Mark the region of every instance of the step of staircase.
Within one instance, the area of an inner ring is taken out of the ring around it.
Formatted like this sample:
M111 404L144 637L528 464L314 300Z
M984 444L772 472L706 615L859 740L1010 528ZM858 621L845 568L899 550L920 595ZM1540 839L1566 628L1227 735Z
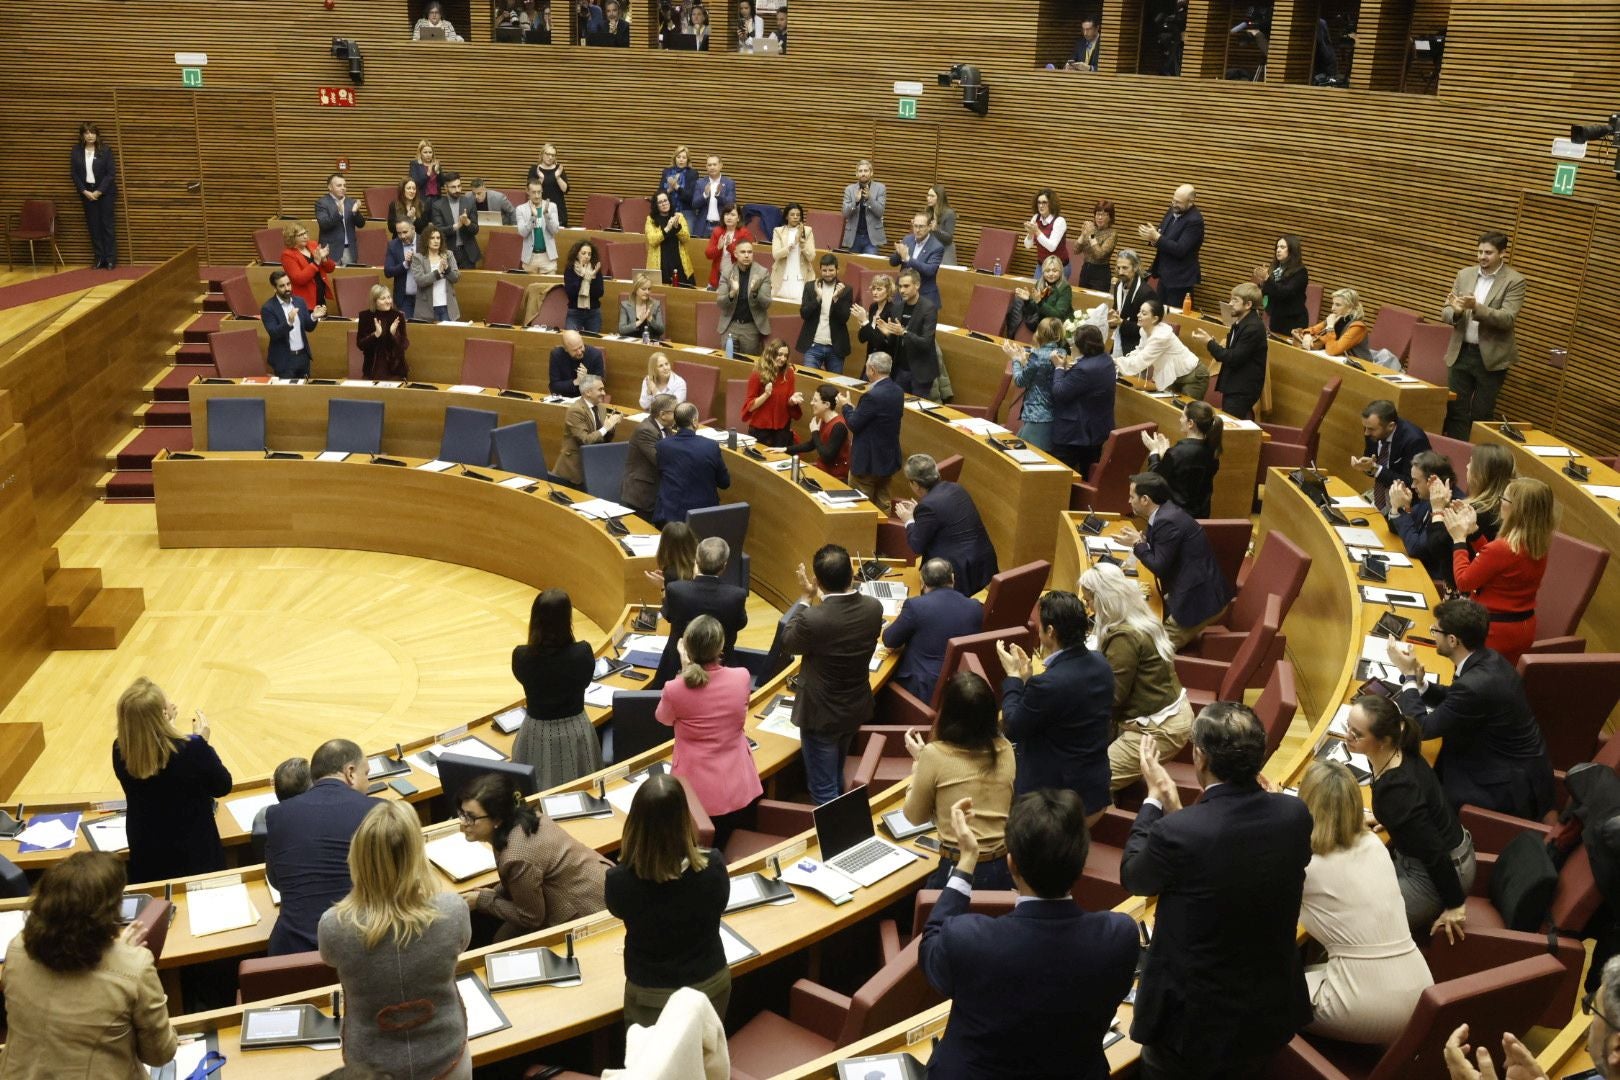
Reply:
M189 400L189 386L198 377L217 377L218 371L211 363L205 366L199 365L190 365L178 366L165 373L148 387L153 396L154 401L165 402L185 402Z
M226 314L217 312L203 312L195 317L185 328L183 332L183 340L189 343L194 342L207 343L208 335L219 330L226 318Z
M119 448L113 455L112 467L118 471L135 470L150 470L153 459L162 450L184 451L193 449L193 437L190 427L153 427L139 430L131 440Z
M145 427L190 427L190 403L174 401L156 401L137 408L137 415Z
M103 496L103 501L110 503L151 503L156 498L152 470L143 470L120 470L106 474L99 483Z
M202 309L204 313L229 313L230 309L227 301L222 292L210 292L204 299Z
M45 583L45 591L48 619L54 637L58 638L74 624L102 589L102 572L96 568L70 568L59 568Z
M47 550L42 566L42 579L48 581L52 575L60 568L60 557L58 551L54 547Z
M144 611L144 593L138 588L104 588L92 599L72 625L56 637L57 648L67 650L116 649Z

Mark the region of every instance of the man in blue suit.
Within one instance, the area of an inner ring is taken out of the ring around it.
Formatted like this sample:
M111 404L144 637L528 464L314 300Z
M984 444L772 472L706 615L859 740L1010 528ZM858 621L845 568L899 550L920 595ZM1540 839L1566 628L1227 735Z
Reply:
M274 374L281 378L309 378L311 354L307 335L313 332L326 311L325 305L318 305L312 312L301 298L293 295L290 278L285 271L277 269L271 272L270 282L276 293L261 307L261 320L269 337L267 362Z
M938 308L942 304L937 282L937 274L943 261L944 247L932 233L932 222L925 212L917 212L912 218L912 234L895 243L895 251L888 258L892 266L916 271L919 277L920 292Z
M392 280L395 307L404 313L407 319L414 319L418 285L411 271L411 261L417 249L418 240L413 222L406 216L396 222L396 237L389 241L385 254L384 275Z
M270 956L316 950L318 922L327 909L348 894L352 887L347 862L351 837L378 801L364 795L368 784L367 761L360 747L350 740L338 739L325 742L310 759L310 772L315 781L307 791L286 802L271 806L266 815L266 880L282 894L279 916L268 943Z
M1158 897L1153 940L1144 961L1130 1036L1143 1046L1142 1080L1242 1080L1265 1075L1267 1063L1313 1016L1295 936L1306 867L1311 858L1312 818L1300 799L1264 790L1258 776L1265 757L1265 733L1252 711L1240 704L1219 701L1201 711L1192 728L1193 764L1204 793L1198 804L1182 809L1176 785L1163 767L1151 737L1143 736L1142 773L1148 792L1121 857L1120 882L1133 895Z
M850 463L850 484L869 497L884 515L890 514L894 504L889 494L890 477L901 468L899 435L903 416L905 394L901 387L891 379L892 359L887 353L875 352L868 355L865 371L868 386L858 405L852 407L848 391L840 391L835 403L843 415L853 438Z
M1073 791L1043 790L1019 796L1008 814L1005 832L1009 870L1019 895L1012 913L998 918L969 913L979 845L971 827L971 799L962 799L951 808L961 857L925 925L918 958L930 985L953 1001L948 1026L927 1068L930 1080L1104 1080L1110 1071L1101 1045L1119 1005L1130 988L1139 952L1138 929L1130 917L1120 912L1086 912L1070 894L1083 869L1089 848L1084 807Z
M1119 541L1131 547L1135 556L1156 578L1164 601L1165 627L1175 648L1182 648L1225 611L1233 596L1201 524L1172 502L1168 482L1159 474L1147 473L1131 476L1129 504L1132 514L1148 521L1145 534L1129 524L1118 533Z
M359 199L346 196L346 179L342 173L331 173L328 180L328 192L314 203L321 245L328 247L330 254L339 265L352 265L358 261L356 230L367 222Z
M964 595L971 595L984 588L998 571L997 555L971 496L961 485L942 480L935 459L925 454L914 454L906 459L905 474L917 499L898 502L894 513L905 525L908 546L920 557L941 557L951 562L955 571L956 586Z
M653 517L654 524L659 526L676 521L685 521L689 511L719 505L718 490L730 487L730 476L718 443L697 434L698 408L687 401L675 409L676 431L672 436L659 441L656 447L659 482Z
M734 180L722 174L722 162L718 155L710 155L706 162L706 174L687 193L687 206L692 212L695 224L693 235L698 238L706 238L721 225L726 208L736 205L736 189Z
M1073 337L1080 357L1069 364L1055 367L1051 394L1053 410L1053 454L1083 478L1100 457L1101 450L1115 424L1115 388L1116 370L1112 356L1105 351L1101 330L1088 324L1078 327Z
M1200 253L1205 233L1205 223L1201 212L1195 204L1196 192L1191 184L1183 184L1174 191L1171 204L1157 228L1146 225L1139 226L1138 233L1142 239L1156 245L1156 254L1149 275L1159 277L1159 297L1168 308L1180 309L1185 298L1201 280Z
M925 703L931 702L940 675L949 639L980 632L983 619L983 605L954 589L954 571L946 559L932 558L924 561L920 569L922 593L906 601L896 619L883 631L882 640L887 649L905 649L892 677L893 682Z
M1003 684L1003 718L1006 736L1016 744L1017 767L1015 789L1018 794L1045 788L1065 788L1079 794L1092 821L1111 804L1110 773L1107 751L1112 738L1113 673L1105 658L1087 647L1088 618L1081 600L1073 593L1053 589L1038 602L1039 646L1045 657L1045 671L1035 677L1031 658L1017 645L996 644L997 655L1007 676Z
M1395 403L1387 399L1376 399L1366 404L1361 414L1364 433L1364 456L1352 456L1351 466L1373 479L1372 500L1378 511L1388 514L1389 508L1389 491L1396 483L1404 482L1410 477L1413 458L1419 453L1432 450L1428 435L1413 422L1399 417Z

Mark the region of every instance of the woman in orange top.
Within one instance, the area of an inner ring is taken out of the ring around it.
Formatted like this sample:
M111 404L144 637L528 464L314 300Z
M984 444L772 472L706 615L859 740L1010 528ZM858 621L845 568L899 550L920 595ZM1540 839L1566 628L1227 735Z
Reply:
M1491 624L1485 644L1514 665L1536 638L1535 602L1546 568L1547 554L1554 527L1554 503L1550 487L1540 480L1521 477L1512 481L1500 499L1501 526L1497 539L1488 541L1478 529L1475 510L1469 502L1452 502L1442 515L1453 544L1453 569L1457 588L1488 608Z
M1310 327L1294 330L1291 335L1300 346L1308 350L1321 347L1331 356L1348 356L1362 360L1371 360L1371 350L1367 344L1368 330L1362 305L1356 290L1346 288L1334 291L1331 298L1331 312L1328 318Z
M330 258L328 247L312 242L307 228L297 223L290 223L283 228L284 248L281 259L282 267L291 280L293 294L303 299L310 309L326 304L332 292L328 275L336 269L336 263Z
M793 441L792 423L802 415L803 396L796 390L794 369L789 361L789 346L779 338L771 338L765 345L748 378L741 418L748 426L748 433L764 445L774 447L788 447Z

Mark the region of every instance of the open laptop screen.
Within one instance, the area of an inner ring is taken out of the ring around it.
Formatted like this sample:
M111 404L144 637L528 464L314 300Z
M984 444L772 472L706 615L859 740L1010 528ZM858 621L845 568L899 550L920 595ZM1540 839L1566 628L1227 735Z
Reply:
M815 809L813 815L822 862L826 861L872 837L874 833L867 787L863 785Z

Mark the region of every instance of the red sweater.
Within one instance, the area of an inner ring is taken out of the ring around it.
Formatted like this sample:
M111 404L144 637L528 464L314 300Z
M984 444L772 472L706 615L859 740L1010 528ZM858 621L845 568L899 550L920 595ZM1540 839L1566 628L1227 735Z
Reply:
M757 410L750 410L749 406L761 394L762 384L757 369L750 372L746 389L746 398L741 413L742 421L751 427L767 430L783 430L789 428L794 420L800 417L802 410L799 405L788 405L788 400L795 391L795 372L790 364L774 382L771 395Z
M1514 552L1505 539L1486 541L1482 535L1471 545L1457 543L1453 545L1453 568L1456 587L1460 592L1469 593L1492 614L1533 611L1546 566L1546 558L1536 559ZM1491 622L1486 645L1501 654L1513 665L1535 640L1536 620L1533 614L1529 619L1517 622Z

